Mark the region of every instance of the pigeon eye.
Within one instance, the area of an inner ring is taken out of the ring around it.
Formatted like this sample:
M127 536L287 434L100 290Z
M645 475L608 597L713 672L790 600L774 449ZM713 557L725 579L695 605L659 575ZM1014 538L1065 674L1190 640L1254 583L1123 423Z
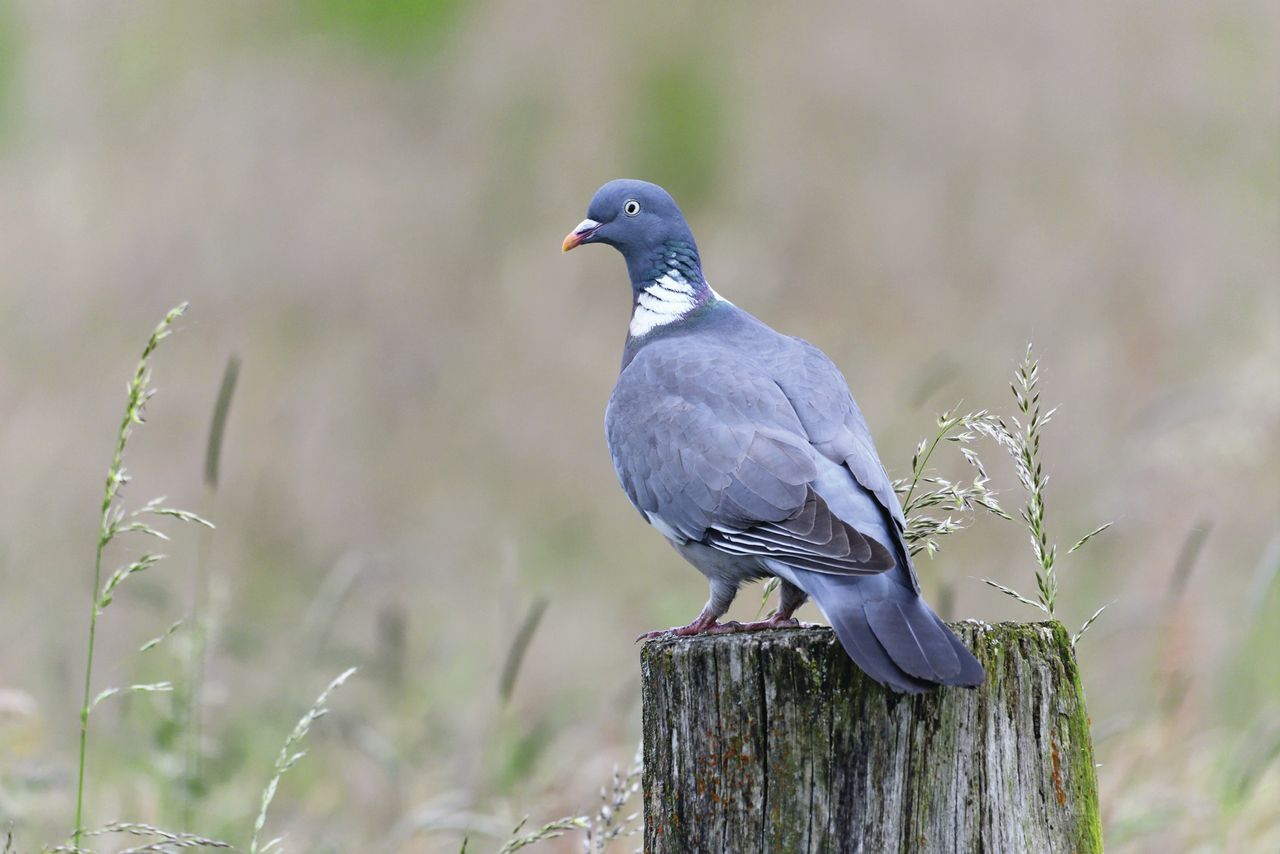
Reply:
M628 199L623 206L623 211L626 216L631 217L637 216L641 209L639 202L633 199Z

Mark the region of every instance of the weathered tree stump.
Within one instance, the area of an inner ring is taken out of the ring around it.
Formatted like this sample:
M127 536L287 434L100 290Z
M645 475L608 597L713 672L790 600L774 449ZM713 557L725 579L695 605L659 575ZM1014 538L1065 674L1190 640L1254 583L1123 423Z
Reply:
M964 621L952 626L987 669L987 682L977 689L949 688L913 697L893 694L865 677L848 659L830 628L809 628L649 641L642 651L643 693L645 851L681 854L734 852L1097 852L1102 850L1096 778L1088 720L1074 654L1066 631L1057 623L987 625Z

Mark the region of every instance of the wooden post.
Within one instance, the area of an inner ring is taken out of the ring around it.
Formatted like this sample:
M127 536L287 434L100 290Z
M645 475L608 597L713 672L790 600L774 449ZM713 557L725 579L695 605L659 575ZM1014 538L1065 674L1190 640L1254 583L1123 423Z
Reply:
M1096 777L1086 709L1073 649L1060 623L988 625L964 621L952 627L987 668L987 682L977 689L949 688L913 697L893 694L865 677L847 658L830 628L809 627L691 638L662 638L645 643L642 654L645 852L680 854L735 852L1062 852L1080 854L1102 851Z

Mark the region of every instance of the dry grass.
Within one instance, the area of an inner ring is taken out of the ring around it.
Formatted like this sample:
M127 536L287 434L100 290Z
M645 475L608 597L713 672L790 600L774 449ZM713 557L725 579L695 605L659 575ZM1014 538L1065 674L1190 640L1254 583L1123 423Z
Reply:
M1041 432L1054 415L1055 409L1041 411L1039 381L1039 361L1034 357L1032 345L1028 345L1026 354L1016 370L1012 389L1019 414L1010 417L1011 429L1003 420L987 419L976 424L974 432L987 436L1007 450L1026 498L1020 514L1028 532L1035 562L1036 599L1030 599L1013 588L985 578L985 583L1024 604L1036 608L1050 619L1056 619L1059 584L1056 544L1051 542L1045 525L1045 496L1049 478L1041 458ZM1084 635L1108 606L1103 604L1095 610L1071 636L1073 645ZM1107 522L1095 528L1075 542L1066 554L1074 554L1096 536L1107 530L1113 523Z

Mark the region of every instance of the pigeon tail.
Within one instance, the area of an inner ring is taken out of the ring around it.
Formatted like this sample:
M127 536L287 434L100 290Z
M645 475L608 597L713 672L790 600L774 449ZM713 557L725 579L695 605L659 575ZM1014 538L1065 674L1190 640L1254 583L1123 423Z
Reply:
M875 681L901 693L919 693L940 685L974 687L985 681L985 671L977 660L919 595L882 576L833 576L790 567L775 561L769 561L771 569L812 596L831 624L847 653L862 670Z

